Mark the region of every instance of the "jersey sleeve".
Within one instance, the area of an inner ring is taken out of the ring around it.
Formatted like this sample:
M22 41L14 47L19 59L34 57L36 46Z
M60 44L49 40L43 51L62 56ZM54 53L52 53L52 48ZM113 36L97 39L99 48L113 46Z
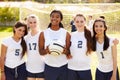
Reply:
M114 38L110 38L110 45L113 46L114 44L114 42L112 42L116 39Z
M6 45L4 46L8 46L10 41L8 40L10 39L6 38L4 39L3 39L1 44Z

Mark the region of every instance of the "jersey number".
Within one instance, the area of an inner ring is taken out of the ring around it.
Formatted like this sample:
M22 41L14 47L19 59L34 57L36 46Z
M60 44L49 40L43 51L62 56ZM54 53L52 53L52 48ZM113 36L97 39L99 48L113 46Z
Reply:
M103 60L104 58L103 52L100 52L100 53L102 57Z
M29 50L36 50L36 48L37 44L35 43L29 43Z
M20 49L16 49L15 52L15 56L19 56L20 52Z
M82 48L83 41L82 43L82 41L78 41L78 48Z

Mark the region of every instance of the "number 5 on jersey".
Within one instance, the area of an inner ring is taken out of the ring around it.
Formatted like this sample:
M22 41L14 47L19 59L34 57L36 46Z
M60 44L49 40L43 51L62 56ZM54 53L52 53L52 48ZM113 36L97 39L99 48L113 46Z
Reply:
M20 50L21 49L16 49L15 52L15 56L19 56Z

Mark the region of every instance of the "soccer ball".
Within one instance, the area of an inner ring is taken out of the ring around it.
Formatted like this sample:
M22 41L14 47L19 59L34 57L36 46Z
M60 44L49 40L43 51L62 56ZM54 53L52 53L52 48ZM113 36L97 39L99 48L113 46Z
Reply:
M64 47L62 43L63 42L57 41L52 42L49 46L49 50L51 55L57 56L62 54Z

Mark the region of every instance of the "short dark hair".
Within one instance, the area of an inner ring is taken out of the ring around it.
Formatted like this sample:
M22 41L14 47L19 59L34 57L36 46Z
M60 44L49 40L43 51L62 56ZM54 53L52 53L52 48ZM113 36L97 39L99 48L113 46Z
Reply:
M100 18L105 19L105 17L104 16L100 16Z

